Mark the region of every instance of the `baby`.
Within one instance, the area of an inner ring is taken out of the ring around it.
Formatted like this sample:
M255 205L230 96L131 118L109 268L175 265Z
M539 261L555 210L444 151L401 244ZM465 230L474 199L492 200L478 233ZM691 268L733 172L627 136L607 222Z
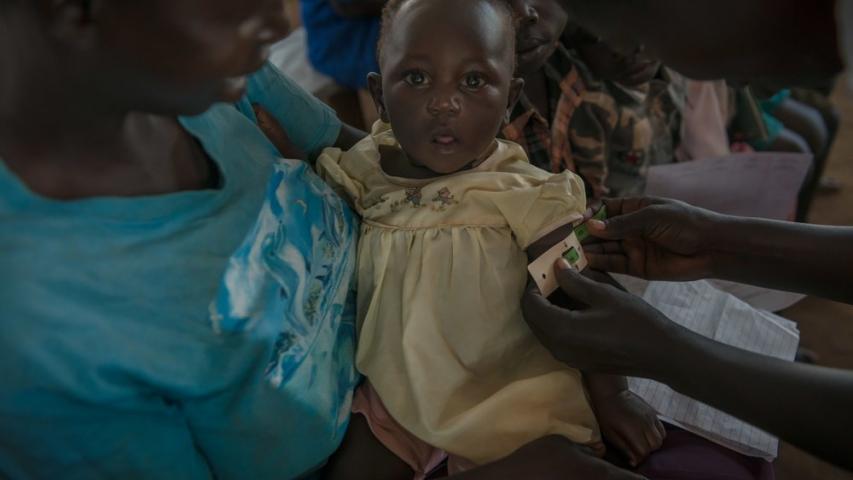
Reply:
M510 10L503 0L391 0L385 8L379 57L382 75L372 74L369 84L381 118L370 136L347 152L329 148L318 160L318 172L350 200L363 219L359 256L359 339L356 365L368 379L356 394L353 410L366 416L373 434L423 478L449 455L451 472L500 459L534 439L555 433L602 452L601 433L636 464L661 444L664 431L653 410L627 390L625 378L583 374L556 361L539 343L523 320L519 303L528 280L528 253L546 250L553 235L581 219L586 206L583 183L572 173L551 174L532 166L519 145L495 139L509 110L521 92L523 81L514 77L514 26Z

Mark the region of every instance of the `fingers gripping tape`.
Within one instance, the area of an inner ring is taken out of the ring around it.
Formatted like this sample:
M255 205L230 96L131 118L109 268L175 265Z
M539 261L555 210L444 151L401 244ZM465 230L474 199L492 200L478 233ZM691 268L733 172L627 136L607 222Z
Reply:
M571 234L529 264L528 270L543 295L550 296L558 287L554 265L558 259L563 258L577 271L582 271L589 265L580 243L590 235L585 223L574 229ZM598 220L606 219L606 208L601 208L592 218Z

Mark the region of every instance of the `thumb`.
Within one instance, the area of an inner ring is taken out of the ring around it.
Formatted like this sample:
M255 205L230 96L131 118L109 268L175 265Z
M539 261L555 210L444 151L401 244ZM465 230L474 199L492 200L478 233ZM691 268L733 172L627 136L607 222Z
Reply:
M572 299L581 301L585 304L590 306L598 304L606 300L607 286L585 277L580 273L573 269L565 259L559 259L555 265L556 279L561 289Z

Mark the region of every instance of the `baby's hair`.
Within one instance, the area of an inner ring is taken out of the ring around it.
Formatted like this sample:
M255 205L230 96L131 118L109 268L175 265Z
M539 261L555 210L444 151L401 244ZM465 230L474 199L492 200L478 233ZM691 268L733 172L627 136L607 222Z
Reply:
M394 19L401 8L406 4L415 0L389 0L383 9L382 15L380 35L377 48L377 57L380 65L382 61L384 46L386 40L390 35ZM484 1L490 3L500 11L505 13L511 28L512 36L510 40L514 52L515 46L516 24L514 14L508 0L459 0L462 1ZM422 0L426 2L431 0Z

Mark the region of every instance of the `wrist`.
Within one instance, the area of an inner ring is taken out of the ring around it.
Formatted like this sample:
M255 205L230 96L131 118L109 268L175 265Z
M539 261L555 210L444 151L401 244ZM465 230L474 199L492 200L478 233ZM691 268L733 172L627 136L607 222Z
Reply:
M628 385L626 377L604 374L584 373L588 393L591 399L594 404L601 404L619 396L623 392L628 391Z
M694 215L694 225L696 226L698 243L701 251L711 251L715 250L720 246L729 243L729 224L736 220L736 218L716 212L704 209L698 209L698 215Z
M686 384L696 379L690 372L696 372L707 361L708 355L706 339L692 331L672 321L668 332L664 333L665 342L662 351L666 352L666 358L659 359L657 366L649 377L680 391L690 387ZM675 357L679 361L672 361Z
M739 231L738 218L713 212L709 212L704 221L700 233L702 240L702 251L706 253L708 260L705 278L720 278L724 277L729 265L736 260L736 245Z

